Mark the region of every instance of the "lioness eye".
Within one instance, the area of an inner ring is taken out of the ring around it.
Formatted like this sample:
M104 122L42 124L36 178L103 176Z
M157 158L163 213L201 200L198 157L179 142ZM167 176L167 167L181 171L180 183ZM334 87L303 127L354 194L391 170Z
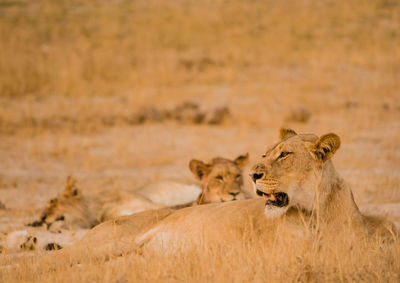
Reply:
M216 176L215 178L219 180L223 180L223 177L220 175Z
M240 179L241 177L240 173L239 175L238 173L235 177L236 179Z
M292 153L293 152L281 152L280 156L277 158L283 158Z

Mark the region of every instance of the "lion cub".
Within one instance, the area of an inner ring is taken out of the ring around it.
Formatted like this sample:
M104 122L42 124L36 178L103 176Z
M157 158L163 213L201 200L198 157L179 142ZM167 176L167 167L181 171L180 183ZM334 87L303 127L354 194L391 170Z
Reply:
M107 220L147 210L168 207L180 208L192 205L241 200L246 198L243 188L242 168L248 163L248 153L231 160L219 157L215 158L208 164L198 160L191 160L189 164L190 169L196 178L200 181L201 187L168 181L160 182L148 185L131 192L119 190L111 190L92 195L83 194L77 185L77 181L72 177L68 177L65 190L55 198L50 200L43 211L39 220L29 224L34 227L45 225L48 230L55 231L62 229L87 229Z

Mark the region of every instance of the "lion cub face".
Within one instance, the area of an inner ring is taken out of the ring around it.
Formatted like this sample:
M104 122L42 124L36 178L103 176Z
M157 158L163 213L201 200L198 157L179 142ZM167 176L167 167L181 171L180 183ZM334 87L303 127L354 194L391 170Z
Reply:
M56 231L61 228L67 228L75 225L78 221L81 228L90 228L94 226L97 220L87 212L87 208L85 204L81 193L76 184L77 182L74 178L68 177L65 189L61 194L47 203L46 207L42 212L40 220L29 224L31 226L39 226L46 225L47 229Z
M311 212L313 207L316 195L316 189L320 183L325 170L326 165L331 157L340 146L340 140L338 136L334 134L330 134L324 135L319 138L311 134L296 134L293 130L287 129L281 129L280 136L280 141L268 149L262 156L258 163L253 166L251 170L251 175L256 193L265 199L265 215L269 218L274 218L280 216L285 213L290 206L297 206Z
M201 183L203 190L197 201L198 204L202 204L222 202L246 199L243 190L242 192L243 182L242 170L248 161L248 154L237 157L234 161L219 157L215 158L208 164L198 160L191 160L189 165L190 169L194 175Z

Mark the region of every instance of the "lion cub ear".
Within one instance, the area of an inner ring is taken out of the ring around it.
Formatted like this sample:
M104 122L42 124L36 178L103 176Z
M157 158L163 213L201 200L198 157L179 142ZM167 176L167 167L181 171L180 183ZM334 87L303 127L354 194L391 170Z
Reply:
M294 130L287 128L281 128L279 132L279 138L280 140L293 136L297 135L297 134Z
M67 183L65 189L63 193L63 196L67 198L70 197L76 197L80 195L81 194L79 189L78 189L76 184L77 182L78 181L71 176L70 175L67 179Z
M58 204L58 200L57 198L53 198L55 199L51 199L49 202L48 200L47 207L57 206Z
M314 144L313 147L313 152L320 161L325 162L330 159L340 146L341 142L339 136L333 133L329 133L320 137Z
M208 175L211 170L211 166L201 161L194 159L190 161L189 166L189 167L191 171L198 180L202 180L203 177L207 175Z
M234 161L234 163L238 166L242 168L243 167L248 164L249 159L249 155L247 152L245 155L241 155L237 157Z

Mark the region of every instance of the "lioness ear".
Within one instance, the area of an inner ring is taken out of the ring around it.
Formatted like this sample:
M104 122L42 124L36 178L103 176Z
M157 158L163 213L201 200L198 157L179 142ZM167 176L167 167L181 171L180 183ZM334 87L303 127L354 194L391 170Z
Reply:
M320 161L325 162L330 159L340 146L341 142L339 136L333 133L329 133L320 137L314 144L313 147L313 152Z
M288 128L281 128L279 132L279 139L282 139L280 140L293 136L298 134L293 130Z
M247 152L245 155L241 155L237 157L234 161L235 164L240 167L243 167L248 164L249 156L249 155Z
M210 172L211 166L204 163L204 162L197 160L194 159L190 161L189 166L189 167L191 171L195 176L198 180L200 180Z
M71 176L70 175L67 179L67 183L64 191L63 196L67 198L70 197L75 197L80 195L80 192L76 185L77 181Z

